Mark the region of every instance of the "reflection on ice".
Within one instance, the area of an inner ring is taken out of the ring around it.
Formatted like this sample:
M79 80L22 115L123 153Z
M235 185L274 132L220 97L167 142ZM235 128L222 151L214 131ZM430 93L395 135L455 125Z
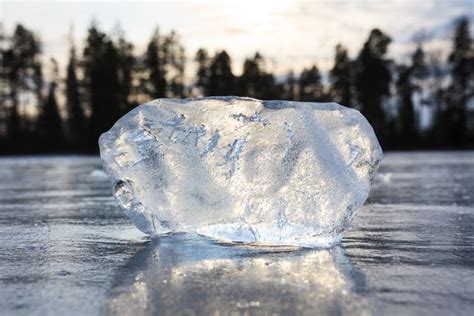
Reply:
M236 246L225 246L213 243L203 238L184 234L165 237L151 243L146 249L134 256L118 274L108 301L109 313L116 314L141 314L157 313L169 315L186 314L204 314L208 315L227 314L233 312L246 312L264 314L289 314L302 313L310 315L319 314L370 314L371 310L367 300L361 293L362 277L356 272L340 246L330 250L295 250L279 248L261 249Z

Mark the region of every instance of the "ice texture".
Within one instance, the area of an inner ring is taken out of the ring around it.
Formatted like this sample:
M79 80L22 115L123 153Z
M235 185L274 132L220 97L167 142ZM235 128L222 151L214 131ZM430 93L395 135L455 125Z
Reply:
M306 247L329 247L339 242L353 217L366 199L383 154L372 127L358 111L333 103L316 103L281 101L262 101L248 98L228 97L214 97L182 100L170 99L159 99L139 106L118 120L114 126L99 137L100 151L105 171L114 182L114 195L129 218L142 231L151 235L160 235L172 232L192 232L222 241L277 245L290 245Z

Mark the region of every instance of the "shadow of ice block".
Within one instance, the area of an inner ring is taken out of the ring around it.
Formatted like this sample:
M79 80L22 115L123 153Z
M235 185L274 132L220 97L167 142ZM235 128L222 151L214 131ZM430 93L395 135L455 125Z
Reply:
M170 232L193 232L223 241L280 245L294 245L306 247L328 247L338 243L353 217L367 198L372 181L382 157L382 151L371 126L359 112L333 103L312 103L281 101L263 101L247 98L225 97L182 100L160 99L141 105L124 116L107 132L100 137L100 149L105 171L115 183L114 194L126 214L139 229L151 235L160 235Z
M274 248L232 247L220 245L201 237L185 234L164 237L154 241L144 250L131 259L124 268L117 273L114 284L107 302L109 313L116 315L144 315L149 314L172 315L228 315L232 314L285 315L304 313L306 315L337 314L358 315L371 314L371 308L361 289L363 278L354 268L341 247L336 247L329 250L314 250L296 251L291 248Z

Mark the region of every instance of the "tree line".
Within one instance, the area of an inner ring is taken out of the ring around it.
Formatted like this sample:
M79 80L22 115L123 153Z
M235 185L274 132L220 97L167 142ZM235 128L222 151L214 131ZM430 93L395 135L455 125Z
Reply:
M56 61L52 59L45 65L42 61L41 41L33 31L19 23L10 35L0 29L0 154L52 153L97 153L97 140L100 134L110 128L117 119L134 107L151 99L167 97L174 98L227 95L247 96L262 99L276 99L318 102L333 101L360 110L373 126L384 149L461 149L474 147L474 118L472 106L474 102L474 49L468 19L462 16L455 24L451 51L445 60L438 52L425 52L422 40L418 42L410 60L405 63L397 63L386 56L392 39L379 29L373 29L355 58L351 58L343 44L336 45L334 63L325 81L317 65L311 65L298 73L291 71L284 76L277 76L268 70L265 58L258 52L244 61L241 75L234 74L230 55L224 49L211 54L205 49L199 49L195 55L196 73L191 83L185 80L186 53L178 34L173 31L164 35L156 28L144 52L137 54L132 43L128 41L120 30L108 35L93 24L89 27L83 48L79 53L72 39L65 75L61 75ZM420 111L425 108L432 114L426 127L421 124ZM46 68L49 73L47 81L43 72Z

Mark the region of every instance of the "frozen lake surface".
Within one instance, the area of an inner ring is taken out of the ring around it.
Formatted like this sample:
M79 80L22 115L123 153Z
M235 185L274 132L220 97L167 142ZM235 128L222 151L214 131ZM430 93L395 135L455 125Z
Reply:
M261 249L217 244L204 238L182 234L151 241L130 224L111 196L111 185L100 171L101 165L97 157L62 157L0 158L0 314L70 315L124 314L197 315L238 313L259 314L329 314L472 315L474 305L474 152L445 152L441 153L388 153L384 159L366 206L358 213L341 245L330 250L315 250Z

